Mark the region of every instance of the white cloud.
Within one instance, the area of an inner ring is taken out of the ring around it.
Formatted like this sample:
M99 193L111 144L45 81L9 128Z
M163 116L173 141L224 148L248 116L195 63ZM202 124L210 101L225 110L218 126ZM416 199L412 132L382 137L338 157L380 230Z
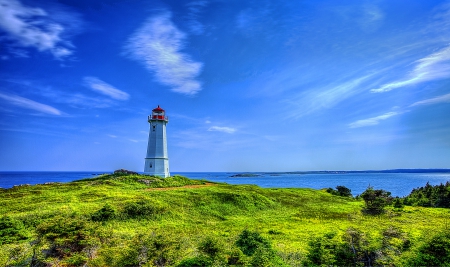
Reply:
M315 88L306 92L302 92L295 97L284 100L286 103L290 104L295 108L290 108L291 112L290 117L298 118L324 108L330 108L361 91L362 84L368 80L372 75L366 75L366 76L355 78L346 82L338 84L331 84L323 88Z
M203 34L205 31L205 26L197 19L199 19L199 15L208 4L208 2L206 1L195 1L187 4L188 9L189 11L186 16L186 20L189 30L192 34L199 35Z
M371 126L379 124L380 121L385 120L391 117L401 114L401 112L389 112L382 115L371 118L360 120L357 121L349 124L349 127L352 128L357 128L362 127Z
M428 56L417 61L415 66L407 78L397 81L391 83L385 84L379 88L370 90L372 92L377 93L390 91L397 88L408 86L428 81L442 79L450 77L450 45Z
M15 95L9 95L1 93L0 94L0 98L5 100L9 102L9 104L10 104L23 108L34 110L43 113L54 115L61 115L61 111L53 107L25 98Z
M442 95L437 97L420 101L418 101L410 105L410 107L424 105L428 105L442 103L450 103L450 93L448 94Z
M76 17L76 14L60 10L52 10L55 12L50 14L42 8L32 7L24 5L19 0L0 0L0 29L7 34L2 38L13 43L12 47L33 47L40 51L47 51L53 54L54 58L61 59L73 53L73 46L65 37L70 31L77 27L80 22Z
M188 95L193 95L202 89L201 84L197 79L202 67L202 63L193 61L189 55L184 53L180 52L184 45L185 34L176 27L171 20L171 14L167 12L148 19L141 28L136 31L129 40L125 48L125 54L134 59L143 63L147 69L154 73L157 81L165 85L170 86L172 91Z
M208 131L216 131L228 133L233 133L237 130L235 128L225 127L213 126L209 128Z
M85 85L89 87L93 90L117 100L126 100L129 98L129 94L120 90L105 82L95 77L84 77L84 81Z

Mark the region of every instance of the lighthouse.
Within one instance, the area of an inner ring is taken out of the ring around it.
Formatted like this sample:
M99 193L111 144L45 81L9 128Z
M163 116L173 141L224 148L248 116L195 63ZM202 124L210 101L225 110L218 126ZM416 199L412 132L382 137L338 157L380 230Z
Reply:
M164 178L170 176L169 169L169 162L167 149L166 126L168 122L168 118L165 114L165 111L158 104L158 107L152 110L152 114L148 117L148 121L150 125L147 150L145 161L144 173L152 175L156 175Z

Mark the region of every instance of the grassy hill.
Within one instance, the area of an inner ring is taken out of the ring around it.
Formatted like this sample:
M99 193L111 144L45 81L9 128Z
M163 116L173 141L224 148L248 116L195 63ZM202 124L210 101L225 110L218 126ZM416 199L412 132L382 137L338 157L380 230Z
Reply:
M357 266L421 264L417 255L425 255L427 246L436 237L448 242L449 209L416 207L406 207L402 209L388 208L386 213L376 216L365 215L360 212L365 202L359 199L333 195L323 190L301 189L265 189L252 185L230 185L190 179L178 176L163 179L142 175L125 175L115 174L72 182L30 186L19 186L0 191L0 253L0 266L230 266L289 266L348 265Z

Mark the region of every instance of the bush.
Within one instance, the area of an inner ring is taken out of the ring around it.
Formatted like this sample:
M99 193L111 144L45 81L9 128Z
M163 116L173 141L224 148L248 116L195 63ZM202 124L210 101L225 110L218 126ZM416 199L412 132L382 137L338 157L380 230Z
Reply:
M182 243L178 240L171 236L153 233L151 234L139 235L134 238L132 243L132 247L138 255L136 259L141 265L144 263L151 263L151 266L162 267L171 265L179 259L182 251L181 247Z
M309 241L308 244L309 245L307 257L306 265L310 266L333 265L335 261L334 256L334 252L336 248L336 245L333 240L335 233L329 233L321 237L316 237Z
M128 217L133 218L146 217L151 216L165 212L164 211L164 209L158 206L152 204L147 201L139 201L137 202L130 202L126 204L125 204L123 212Z
M204 256L196 256L198 257L188 258L183 260L176 266L179 267L205 267L212 266L213 264L213 262L208 258Z
M252 256L251 261L250 259L251 266L266 267L273 267L286 266L282 260L276 253L271 246L270 242L259 234L258 232L252 232L248 230L244 230L238 237L236 244L239 249L247 256ZM244 262L241 256L238 260L243 264Z
M115 217L115 212L114 208L110 205L109 204L105 204L102 208L94 213L91 217L92 220L95 221L106 221Z
M402 209L404 206L402 199L401 199L397 197L396 197L393 202L393 207L397 209Z
M271 246L269 241L263 237L257 232L252 232L248 230L244 230L238 237L236 244L242 251L245 255L250 256L252 256L258 248L259 247L261 247L270 248Z
M415 253L413 257L409 259L408 266L450 266L450 231L446 230L435 235L418 249L417 253Z
M238 248L234 247L231 251L227 257L227 264L229 265L244 266L248 266L248 257L244 255L242 251Z
M387 205L391 204L393 198L391 197L391 193L384 190L374 190L373 187L368 187L361 195L365 203L365 207L363 208L363 212L367 214L376 215L382 214L386 210L384 210Z
M328 188L326 191L331 194L340 196L345 197L352 197L351 190L348 188L344 186L336 186L336 190L332 189L333 188Z
M40 224L36 229L39 238L43 241L49 242L50 248L47 254L49 256L57 257L61 258L73 255L78 252L80 252L96 244L97 242L94 237L94 228L84 219L73 215L71 216L58 216Z
M5 244L13 243L20 240L24 240L28 238L28 234L22 222L23 221L16 220L11 218L7 216L0 218L0 245Z
M200 251L210 258L213 259L217 258L223 251L223 245L219 243L220 242L216 239L211 237L206 237L199 245L198 247L199 251Z

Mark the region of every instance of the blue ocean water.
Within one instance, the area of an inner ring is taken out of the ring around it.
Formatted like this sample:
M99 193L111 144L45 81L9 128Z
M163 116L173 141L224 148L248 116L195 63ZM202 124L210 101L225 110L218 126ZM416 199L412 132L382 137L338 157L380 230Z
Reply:
M250 173L255 177L231 177L241 173L233 172L171 172L172 175L179 174L194 179L204 179L215 182L224 182L230 184L254 184L264 188L307 188L320 189L329 187L334 188L339 185L345 186L351 189L353 195L361 194L368 186L372 186L376 189L383 189L391 192L393 196L405 196L409 194L412 189L423 186L428 182L432 185L436 185L450 181L450 173L423 173L333 173ZM110 172L95 171L97 172L0 172L0 187L5 188L9 188L15 185L24 184L42 184L46 182L68 182L85 178L91 178L104 173L112 173Z

